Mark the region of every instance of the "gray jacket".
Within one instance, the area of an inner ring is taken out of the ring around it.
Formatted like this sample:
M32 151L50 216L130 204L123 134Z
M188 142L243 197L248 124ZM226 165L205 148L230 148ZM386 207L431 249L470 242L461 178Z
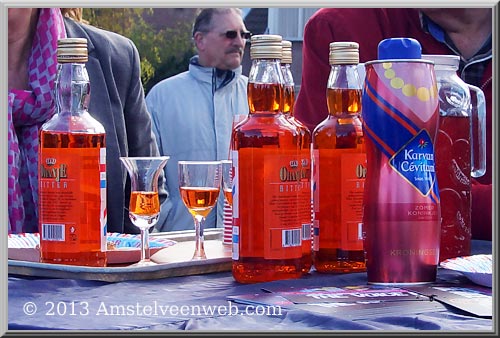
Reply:
M90 100L89 111L92 116L102 123L106 131L107 225L107 232L136 233L140 231L129 221L128 212L130 186L127 172L119 160L119 156L158 156L159 154L155 138L152 129L151 119L145 103L143 87L140 78L140 59L137 49L131 40L112 32L106 31L65 18L65 25L68 37L79 37L87 39L89 57L86 66L90 80ZM166 199L167 193L164 187L164 176L159 179L159 190L161 202Z

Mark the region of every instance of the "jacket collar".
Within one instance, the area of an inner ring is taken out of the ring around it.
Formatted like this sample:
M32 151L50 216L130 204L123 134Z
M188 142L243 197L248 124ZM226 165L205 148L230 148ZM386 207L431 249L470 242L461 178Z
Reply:
M190 59L189 66L189 73L193 76L198 80L202 82L210 83L212 86L212 93L234 82L234 80L240 77L242 73L242 67L241 65L237 68L233 70L221 70L214 67L204 67L199 64L199 56L195 55Z
M420 18L421 26L423 30L431 35L438 41L446 45L450 49L457 55L461 56L462 63L466 62L467 64L471 62L478 61L483 61L492 57L492 38L491 34L484 44L476 54L468 60L466 61L444 29L439 26L438 24L433 21L422 12L419 12Z

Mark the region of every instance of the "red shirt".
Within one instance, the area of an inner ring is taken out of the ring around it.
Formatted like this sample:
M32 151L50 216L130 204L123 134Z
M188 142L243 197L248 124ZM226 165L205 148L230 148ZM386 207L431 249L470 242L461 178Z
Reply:
M377 59L378 43L387 38L407 37L417 39L422 47L422 54L455 54L447 46L422 29L419 13L418 9L406 8L325 8L316 12L308 21L304 30L302 74L301 86L299 91L294 109L294 115L313 131L316 125L325 119L328 114L326 99L326 87L330 70L329 59L329 43L335 41L354 41L359 43L360 62L364 62ZM474 182L472 193L472 218L473 238L491 240L491 193L491 178L492 168L491 164L492 144L491 112L492 106L492 63L490 59L484 72L481 86L486 98L487 122L487 161L486 174Z

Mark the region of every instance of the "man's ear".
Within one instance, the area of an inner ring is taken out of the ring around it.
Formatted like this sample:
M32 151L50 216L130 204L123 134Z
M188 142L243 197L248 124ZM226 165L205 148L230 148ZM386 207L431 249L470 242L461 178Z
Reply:
M204 33L200 32L196 32L193 37L193 40L195 45L198 50L204 50L206 41Z

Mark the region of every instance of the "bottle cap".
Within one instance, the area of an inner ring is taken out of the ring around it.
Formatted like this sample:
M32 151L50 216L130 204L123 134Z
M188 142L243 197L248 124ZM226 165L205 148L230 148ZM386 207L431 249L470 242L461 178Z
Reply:
M447 66L452 67L458 69L460 60L460 57L457 55L438 55L422 54L422 59L428 60L434 62L435 66Z
M253 35L251 38L251 42L250 53L251 59L282 59L282 36L278 35L273 35L263 34L261 35Z
M421 59L421 46L419 42L415 39L411 38L389 38L381 41L378 45L378 60L397 59Z
M330 65L337 64L359 64L359 44L355 42L333 42L329 44L329 61Z
M83 38L64 38L58 40L57 55L57 59L59 63L71 63L75 62L80 63L88 62L87 39Z
M287 40L283 40L282 43L282 56L281 63L284 64L292 64L292 42Z

